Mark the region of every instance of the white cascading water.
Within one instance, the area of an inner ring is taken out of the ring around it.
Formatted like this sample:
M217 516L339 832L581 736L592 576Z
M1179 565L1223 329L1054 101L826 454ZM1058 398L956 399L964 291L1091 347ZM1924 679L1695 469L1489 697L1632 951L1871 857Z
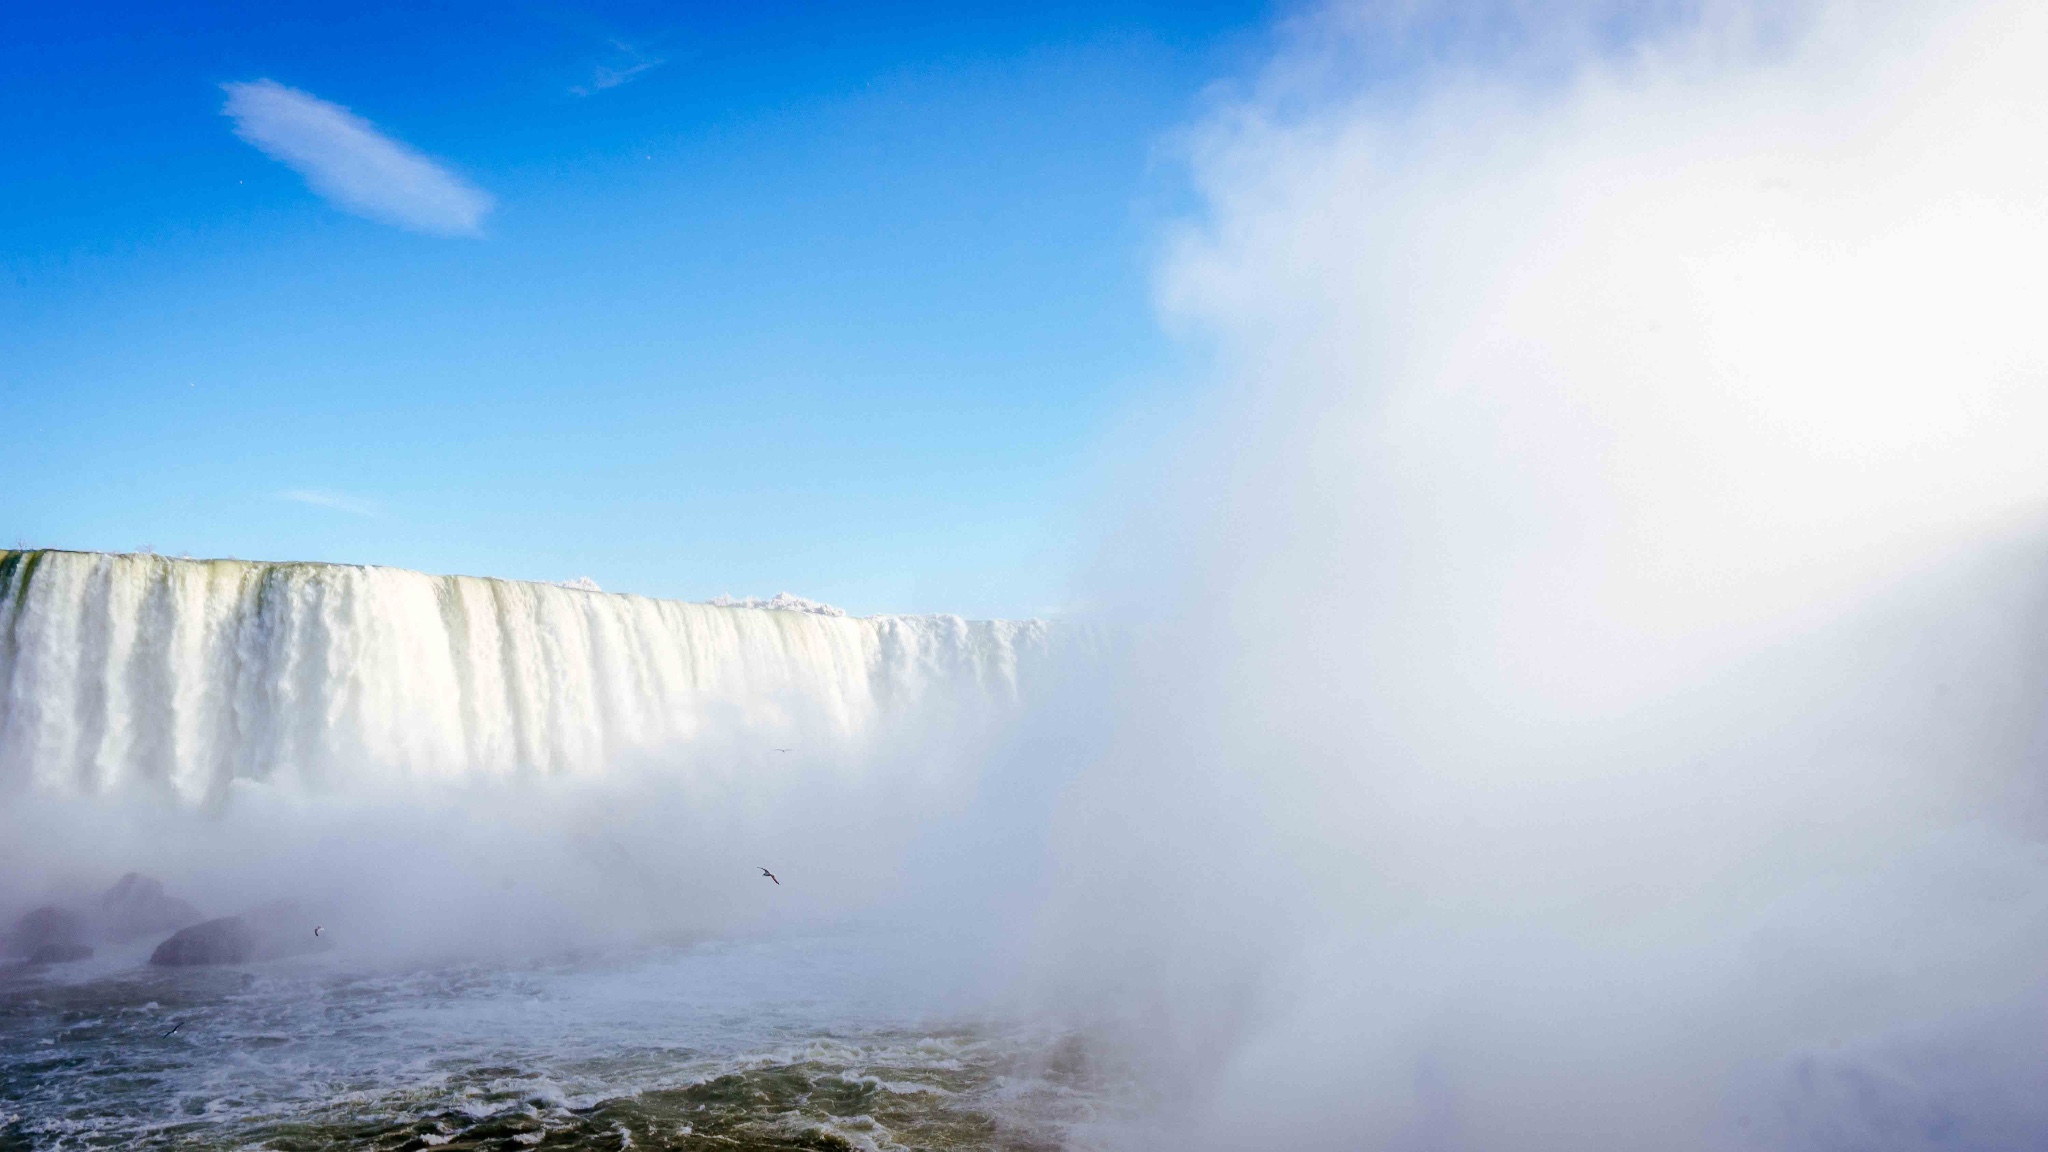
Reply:
M181 560L149 555L0 551L0 1145L157 1147L196 1139L254 1146L309 1126L357 1143L363 1123L444 1144L461 1132L585 1148L647 1143L708 1122L694 1098L684 1118L594 1117L593 1109L758 1074L836 1085L886 1066L904 1131L1022 1113L993 1094L1035 1040L955 1018L974 1000L978 927L987 892L954 899L925 834L975 805L988 757L1049 673L1057 629L1040 622L970 622L947 616L848 618L780 599L765 607L671 602L569 587L328 564ZM251 916L304 953L186 970L150 962L166 933L96 938L83 959L24 966L14 945L37 908L83 916L130 870L151 877L205 916ZM751 1094L733 1112L733 1131L849 1131L873 1148L891 1127ZM45 979L117 1025L53 1068ZM108 1095L96 1086L143 1060L152 1071L147 1092Z
M591 775L632 759L717 757L733 749L799 744L854 754L905 724L929 731L975 711L1014 703L1049 648L1044 622L967 621L949 616L851 618L807 612L683 603L542 584L319 563L266 563L51 551L0 551L0 788L77 797L153 793L189 808L219 803L236 780L344 793L369 776L417 780Z

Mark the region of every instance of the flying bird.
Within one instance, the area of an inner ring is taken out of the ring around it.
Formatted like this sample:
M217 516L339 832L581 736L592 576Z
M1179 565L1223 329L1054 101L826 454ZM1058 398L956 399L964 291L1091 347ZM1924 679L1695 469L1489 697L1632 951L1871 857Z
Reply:
M322 927L317 925L313 930L313 935L316 937L320 937L322 932Z
M162 1034L162 1038L167 1038L181 1028L184 1021L180 1020L175 1022L167 1031Z
M786 753L793 750L790 748L785 748L779 747L772 750L778 753Z
M771 872L765 868L761 868L760 871L762 875L772 880L779 886L779 879Z

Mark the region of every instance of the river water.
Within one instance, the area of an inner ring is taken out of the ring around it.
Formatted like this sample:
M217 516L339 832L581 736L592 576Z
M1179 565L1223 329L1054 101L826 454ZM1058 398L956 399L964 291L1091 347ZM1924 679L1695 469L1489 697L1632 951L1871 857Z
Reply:
M627 1149L1050 1149L1082 1142L1108 1100L1108 1080L1075 1038L1024 1028L966 1008L939 973L903 964L906 942L874 932L635 948L520 962L365 964L340 947L318 956L260 964L197 969L151 969L140 952L104 954L81 965L7 969L0 976L0 1148L520 1149L536 1147Z

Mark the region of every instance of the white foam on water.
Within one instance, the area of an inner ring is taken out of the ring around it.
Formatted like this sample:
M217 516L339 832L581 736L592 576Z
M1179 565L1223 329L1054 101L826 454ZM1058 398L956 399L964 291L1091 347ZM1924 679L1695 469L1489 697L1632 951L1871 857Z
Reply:
M643 949L527 963L377 969L338 955L199 973L136 969L84 979L18 974L1 988L8 1009L0 1018L0 1070L24 1133L52 1142L230 1138L277 1122L376 1119L394 1126L455 1112L473 1121L524 1114L552 1124L608 1100L700 1083L737 1072L802 1065L850 1082L885 1083L868 1069L885 1069L891 1091L949 1093L905 1075L957 1073L967 1060L987 1061L1028 1051L1028 1041L978 1018L947 969L947 951L895 933L846 934Z

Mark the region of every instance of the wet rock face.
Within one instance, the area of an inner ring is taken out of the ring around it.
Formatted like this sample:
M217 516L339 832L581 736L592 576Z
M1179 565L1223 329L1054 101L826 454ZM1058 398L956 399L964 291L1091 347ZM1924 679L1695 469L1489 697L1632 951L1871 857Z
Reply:
M181 966L236 963L276 959L326 949L326 942L312 936L312 925L290 902L279 902L245 912L241 915L209 920L180 930L157 947L149 961L154 966Z
M148 963L159 966L187 966L245 962L256 958L258 936L241 917L224 917L189 926L176 932L153 951Z
M6 955L19 959L30 959L43 950L85 947L85 954L90 956L90 948L85 946L89 931L85 918L77 913L49 904L34 910L21 917L7 939Z
M36 964L66 963L91 957L94 943L118 943L149 935L159 935L194 924L202 916L190 903L167 894L161 881L133 872L126 874L99 898L97 905L84 912L49 904L25 914L1 940L6 957Z
M148 935L174 931L199 922L203 917L191 903L167 894L161 881L132 872L123 876L100 899L97 919L105 939L117 942Z

